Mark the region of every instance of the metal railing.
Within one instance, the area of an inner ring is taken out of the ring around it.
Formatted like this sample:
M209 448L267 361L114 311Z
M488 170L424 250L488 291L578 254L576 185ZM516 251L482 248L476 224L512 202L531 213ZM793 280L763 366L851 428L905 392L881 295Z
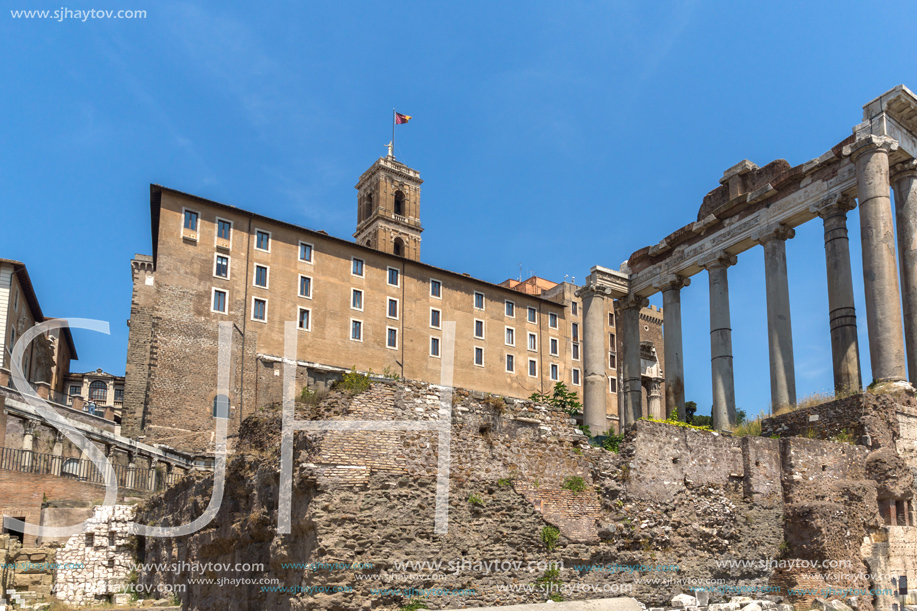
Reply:
M91 461L65 457L12 448L0 448L0 470L12 471L40 475L50 475L68 478L87 483L104 485L104 478ZM119 488L143 491L160 491L178 482L185 474L178 472L169 472L161 468L154 469L133 467L121 465L113 465Z

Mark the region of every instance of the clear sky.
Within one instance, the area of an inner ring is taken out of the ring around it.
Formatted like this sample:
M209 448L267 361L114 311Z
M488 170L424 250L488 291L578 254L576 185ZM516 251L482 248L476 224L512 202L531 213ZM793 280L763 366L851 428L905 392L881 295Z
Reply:
M423 261L496 282L521 274L581 281L596 263L616 269L631 253L695 219L703 197L729 167L746 157L761 166L780 157L796 165L819 155L851 133L866 102L901 82L917 89L916 3L908 2L363 2L192 3L98 0L68 9L146 10L146 19L13 19L10 10L62 8L30 0L9 0L0 14L0 202L0 256L25 261L46 315L110 320L112 335L76 332L79 360L72 369L124 373L131 288L129 262L134 253L150 253L149 183L157 183L343 237L354 232L357 178L383 151L391 136L392 107L415 118L397 131L396 157L422 172ZM832 386L822 228L816 221L800 228L787 247L799 396ZM737 402L751 414L767 408L770 399L762 248L742 254L730 277ZM687 397L709 414L711 398L707 276L700 273L683 293ZM869 376L857 215L849 222L865 383Z

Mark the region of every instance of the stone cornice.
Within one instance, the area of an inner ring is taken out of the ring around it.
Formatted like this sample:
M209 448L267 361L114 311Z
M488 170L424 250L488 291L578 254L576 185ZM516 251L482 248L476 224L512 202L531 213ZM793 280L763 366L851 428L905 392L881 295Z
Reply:
M818 202L809 205L809 211L823 219L829 216L840 213L845 214L856 207L856 200L838 193L834 193Z

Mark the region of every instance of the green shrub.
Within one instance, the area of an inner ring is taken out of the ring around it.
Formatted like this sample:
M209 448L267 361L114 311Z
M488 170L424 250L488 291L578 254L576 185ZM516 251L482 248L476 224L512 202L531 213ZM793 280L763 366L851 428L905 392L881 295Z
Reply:
M589 425L588 425L582 424L584 425L578 425L578 427L583 433L587 438L592 436Z
M410 603L399 608L399 611L416 611L422 609L429 609L425 602L416 599L412 599Z
M557 528L550 526L545 526L541 531L540 538L550 552L555 548L560 533Z
M514 485L516 477L513 473L507 478L502 478L497 481L498 486L503 487L509 487Z
M606 450L611 452L618 453L620 445L624 438L624 435L617 435L613 433L609 432L605 438L602 443L602 448Z
M529 399L537 403L546 403L557 409L572 415L582 413L582 405L578 400L576 393L569 390L563 382L557 382L550 393L533 393Z
M738 424L733 430L733 435L741 437L748 436L761 436L762 430L762 416L759 416L753 420L746 420L743 422Z
M841 430L838 434L831 438L832 441L840 443L854 444L854 435L846 428Z
M474 505L483 507L485 504L481 496L475 493L471 493L468 498L468 502L472 505Z
M351 371L344 374L341 380L335 384L335 387L345 391L352 395L356 395L366 391L370 388L370 377L373 373L370 369L367 374L361 374L357 372L355 367L352 367Z
M400 375L388 366L384 366L382 374L384 378L389 379L396 381L400 380Z
M300 402L310 405L318 405L328 395L327 390L323 388L316 389L312 389L305 387L301 391Z
M577 494L589 488L581 476L569 476L563 481L561 488L572 491Z

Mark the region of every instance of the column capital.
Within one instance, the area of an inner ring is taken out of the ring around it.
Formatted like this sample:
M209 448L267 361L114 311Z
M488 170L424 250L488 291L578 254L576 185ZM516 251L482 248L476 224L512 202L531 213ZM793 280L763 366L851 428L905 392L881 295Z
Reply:
M845 214L856 207L856 201L855 199L839 193L834 193L809 206L809 211L823 219L838 213Z
M713 253L704 260L699 263L700 266L709 271L710 269L724 268L735 265L737 262L737 256L728 254L725 250L720 250Z
M691 281L690 277L685 277L675 274L667 274L656 279L653 283L654 288L660 291L679 290L690 285Z
M887 154L897 150L899 145L897 141L890 137L886 136L879 136L870 134L858 139L853 143L845 145L842 150L843 157L850 157L855 162L864 153L874 151L883 152Z
M894 183L904 178L917 176L917 159L913 159L899 163L892 167L890 172L891 176L890 182Z
M794 237L796 233L794 229L782 224L774 224L766 227L755 234L752 239L759 244L763 245L772 240L778 240L785 241Z
M630 294L618 300L621 308L622 309L638 309L649 306L649 299L635 294Z
M574 292L574 296L579 298L604 297L610 296L612 292L610 288L599 286L597 282L592 282L582 287L581 287Z

